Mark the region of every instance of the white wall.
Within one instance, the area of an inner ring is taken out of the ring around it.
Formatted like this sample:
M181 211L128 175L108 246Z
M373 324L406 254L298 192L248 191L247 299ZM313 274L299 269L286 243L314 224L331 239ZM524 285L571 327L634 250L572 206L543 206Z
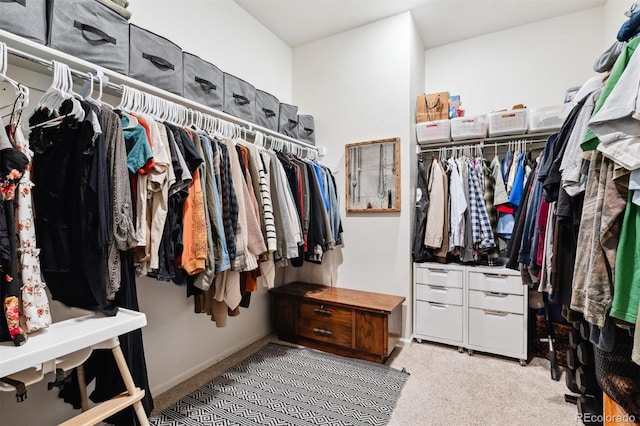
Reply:
M411 276L409 250L411 199L408 170L412 162L410 122L410 72L413 22L410 13L405 13L293 49L293 103L303 104L312 111L318 128L318 144L326 146L328 155L322 161L338 172L336 176L341 204L345 244L339 255L341 263L337 270L337 286L405 296L410 307ZM394 137L401 138L401 213L346 214L344 194L345 160L344 154L345 144ZM405 318L405 335L411 334L410 310Z
M620 26L628 19L623 13L629 9L633 1L628 0L608 0L603 7L603 45L602 47L603 51L614 43Z
M283 102L292 102L315 117L319 145L326 146L328 155L322 161L336 170L344 223L345 248L328 253L327 265L306 267L297 273L301 279L405 296L405 338L411 335L411 283L410 242L412 229L415 133L412 124L415 113L415 95L424 89L428 92L447 90L460 95L469 114L482 113L521 102L534 106L558 103L567 87L581 83L590 76L592 62L613 39L630 1L611 0L603 7L434 49L423 51L409 12L291 50L230 0L133 0L130 7L134 14L133 22L172 39L183 48L275 95ZM251 307L236 318L230 318L227 328L219 329L206 316L193 314L192 299L186 299L184 289L142 278L138 283L140 309L147 314L149 324L143 331L152 392L156 394L269 332L267 293L262 288L252 299ZM400 213L346 215L344 208L344 144L389 137L401 137L402 201ZM69 416L73 411L41 382L29 388L29 401L17 405L11 393L0 394L0 425L42 425L53 424Z
M195 54L219 67L223 71L228 72L251 83L257 88L271 93L283 102L291 102L291 87L292 69L291 50L288 46L231 0L132 0L129 7L133 14L131 22L165 37L177 44L185 51Z
M522 103L530 107L550 106L562 103L565 90L570 87L580 85L595 74L591 67L603 50L603 8L600 7L459 42L427 50L425 54L426 79L425 93L445 91L461 96L462 106L467 115L483 114Z
M424 46L414 22L412 22L410 33L411 31L410 84L410 98L408 99L410 111L410 129L411 141L410 152L414 152L417 145L415 127L415 121L413 118L416 114L416 97L423 93L425 81L425 53ZM409 181L410 189L410 207L411 212L409 226L412 238L413 232L415 197L415 188L417 164L416 161L411 161L414 156L410 156L410 177Z
M272 93L284 102L291 102L292 60L291 49L245 12L231 0L198 0L168 1L134 0L130 7L134 14L132 22L170 39L187 51L196 54L262 89ZM144 278L137 281L140 308L147 316L148 325L143 329L143 335L150 387L153 395L157 395L238 350L252 343L271 332L268 294L263 287L253 296L249 310L242 308L240 317L229 317L227 328L219 328L204 314L194 314L193 298L186 299L186 290L173 284ZM0 425L55 425L78 412L57 397L57 391L46 391L46 380L29 387L28 401L17 404L13 393L0 392ZM51 83L51 75L46 72L36 74L9 66L10 75L34 88L46 89ZM32 104L36 103L42 92L32 89ZM104 98L115 105L119 99Z

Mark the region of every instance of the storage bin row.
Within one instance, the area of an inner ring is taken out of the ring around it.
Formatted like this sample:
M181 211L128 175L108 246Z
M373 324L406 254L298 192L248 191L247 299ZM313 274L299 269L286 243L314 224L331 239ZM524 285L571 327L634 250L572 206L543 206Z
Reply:
M275 96L255 88L252 84L223 71L214 65L190 53L184 52L178 45L163 37L131 23L98 0L18 0L0 2L0 28L9 32L138 80L266 128L311 144L315 145L315 129L313 116L298 114L298 107L280 102Z
M483 138L508 135L517 135L555 130L560 128L564 120L564 104L546 107L527 109L528 108L496 112L483 115L464 117L420 123L416 124L416 136L419 144L427 144Z

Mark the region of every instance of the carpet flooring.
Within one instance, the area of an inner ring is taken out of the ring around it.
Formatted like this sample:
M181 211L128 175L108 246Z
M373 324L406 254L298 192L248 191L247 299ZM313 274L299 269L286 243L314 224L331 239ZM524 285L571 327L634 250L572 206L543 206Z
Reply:
M150 423L155 426L202 425L384 425L388 423L409 374L387 366L364 361L340 357L305 348L300 348L270 343L224 373L151 418Z

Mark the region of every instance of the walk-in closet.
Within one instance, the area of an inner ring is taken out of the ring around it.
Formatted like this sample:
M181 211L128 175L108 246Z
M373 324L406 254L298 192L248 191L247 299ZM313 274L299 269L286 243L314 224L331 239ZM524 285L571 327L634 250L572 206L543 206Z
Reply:
M14 0L0 2L0 344L0 425L451 425L629 425L640 424L640 342L637 330L640 280L637 270L637 110L640 3L630 0L496 1L276 0Z

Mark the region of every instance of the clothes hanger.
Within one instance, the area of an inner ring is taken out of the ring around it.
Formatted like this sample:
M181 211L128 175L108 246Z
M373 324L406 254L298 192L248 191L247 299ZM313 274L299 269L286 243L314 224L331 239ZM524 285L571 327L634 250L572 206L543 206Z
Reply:
M100 103L99 103L94 99L92 97L94 91L93 82L93 75L89 72L86 73L88 80L88 88L89 92L88 94L84 96L84 100L96 106L100 107Z
M66 91L72 99L80 100L80 101L84 100L82 96L78 93L73 90L74 85L73 76L71 70L69 66L63 63L63 77L66 84Z
M53 107L58 98L66 98L66 95L61 88L62 83L60 82L61 66L62 64L56 61L52 61L53 67L53 75L52 82L50 86L41 97L37 107L39 109L47 109L52 113L55 111Z
M54 79L50 88L45 93L41 99L40 104L42 108L47 108L51 111L57 111L65 100L71 100L72 104L72 108L70 112L30 127L29 129L41 127L53 127L59 125L66 117L72 117L80 121L84 119L84 110L80 102L82 98L72 90L73 81L70 69L68 65L53 61L54 67Z
M123 130L131 129L136 128L139 124L138 120L133 116L129 114L134 110L136 99L136 91L132 88L128 86L122 85L123 91L120 104L115 108L124 112L128 120L127 126L123 126Z
M24 110L29 104L29 88L19 83L19 92L14 103L11 113L7 115L10 116L9 122L9 126L10 132L9 136L13 136L20 123L21 117Z
M0 42L0 82L6 82L15 89L16 97L24 93L22 88L20 84L7 76L8 62L8 50L6 45L4 42ZM3 109L9 106L13 106L15 109L15 101L5 106L0 107L0 109Z
M122 88L122 92L120 102L116 107L116 109L120 110L124 110L125 106L128 101L129 91L129 87L123 84Z
M95 99L98 104L102 106L103 105L107 106L112 109L113 109L111 106L106 103L102 102L103 91L104 77L104 73L100 70L96 70L96 78L98 81L98 97Z

